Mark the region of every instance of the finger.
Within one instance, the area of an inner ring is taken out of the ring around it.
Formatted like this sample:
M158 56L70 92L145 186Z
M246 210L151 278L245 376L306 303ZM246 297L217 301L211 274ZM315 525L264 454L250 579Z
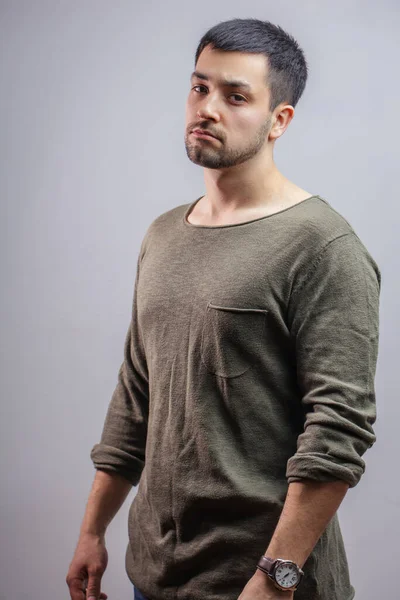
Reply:
M79 578L75 578L69 582L69 588L71 600L86 600L86 596L85 589L82 584L82 580Z
M87 600L99 600L100 596L100 579L98 576L94 575L89 575L88 584L86 591L86 596Z
M106 593L102 592L100 594L99 600L107 600L108 596ZM84 595L85 600L88 600L89 597L87 596L86 591L85 589L85 597Z

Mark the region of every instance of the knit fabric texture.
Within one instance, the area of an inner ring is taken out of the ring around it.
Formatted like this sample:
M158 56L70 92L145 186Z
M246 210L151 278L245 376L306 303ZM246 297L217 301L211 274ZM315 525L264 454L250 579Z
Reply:
M290 482L308 479L324 482L342 480L355 487L365 470L364 452L375 443L376 408L374 382L377 361L381 275L378 266L346 219L326 199L316 195L271 215L236 224L216 226L193 225L186 218L197 201L175 207L157 217L146 230L137 259L131 318L116 386L109 405L100 441L90 451L95 468L120 474L138 488L129 511L126 569L131 582L150 600L236 600L255 571L258 560L266 550L281 513ZM295 596L296 600L352 600L354 593L337 513L328 525L303 567L305 574Z

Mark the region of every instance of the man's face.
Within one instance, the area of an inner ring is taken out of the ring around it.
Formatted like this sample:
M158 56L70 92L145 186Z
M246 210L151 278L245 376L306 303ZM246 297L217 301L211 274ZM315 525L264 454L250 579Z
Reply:
M213 51L207 45L198 58L195 72L190 81L190 90L186 105L185 146L188 157L193 163L212 169L217 169L231 167L244 162L256 155L267 144L272 115L268 110L270 95L265 82L267 65L265 56L245 53ZM191 132L195 128L203 129L215 135L218 139L197 137ZM235 86L224 84L223 79L246 83L249 87ZM203 79L200 75L206 75L208 80Z

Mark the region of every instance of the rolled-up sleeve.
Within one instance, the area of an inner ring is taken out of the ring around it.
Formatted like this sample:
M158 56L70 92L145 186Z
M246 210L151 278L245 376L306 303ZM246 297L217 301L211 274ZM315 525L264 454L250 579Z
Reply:
M355 233L351 232L335 238L324 247L310 266L305 277L293 290L288 312L289 324L295 350L297 379L304 411L304 430L298 437L296 453L288 460L286 475L289 483L306 479L321 481L344 480L353 488L358 482L365 470L364 453L377 440L372 426L376 419L375 376L378 353L379 325L379 299L381 283L381 276L378 266Z
M92 449L90 455L96 469L111 471L121 475L134 485L138 484L145 462L145 450L147 434L149 397L148 372L144 349L139 326L137 311L137 290L139 278L141 253L139 253L134 288L131 320L124 344L124 358L119 370L117 384L109 404L100 441Z

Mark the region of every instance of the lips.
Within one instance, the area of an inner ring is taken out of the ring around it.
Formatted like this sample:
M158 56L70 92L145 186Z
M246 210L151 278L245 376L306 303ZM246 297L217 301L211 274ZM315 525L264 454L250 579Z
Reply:
M200 134L215 138L215 139L219 139L214 135L209 132L209 131L197 128L192 131L194 133L200 133Z

